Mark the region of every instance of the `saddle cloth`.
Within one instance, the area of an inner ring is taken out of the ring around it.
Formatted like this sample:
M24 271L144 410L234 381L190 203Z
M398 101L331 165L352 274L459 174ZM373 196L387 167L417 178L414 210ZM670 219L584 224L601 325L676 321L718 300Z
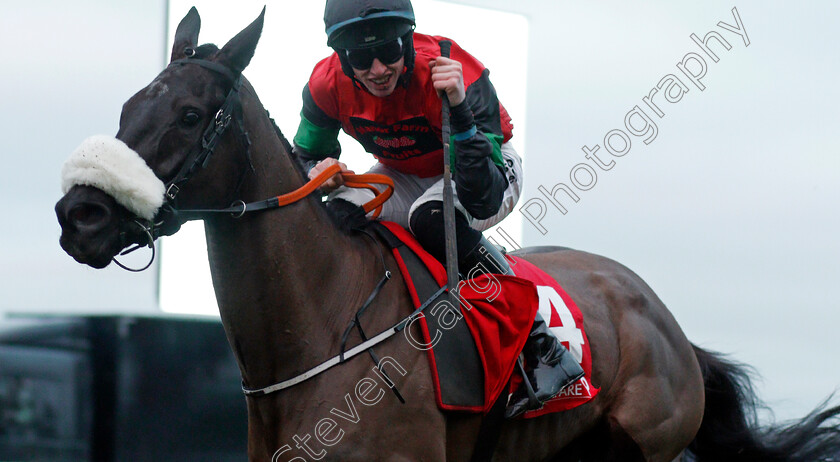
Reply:
M422 339L407 337L414 346L427 352L438 406L443 410L487 413L500 396L518 386L522 379L514 370L517 358L527 339L537 310L547 322L550 330L570 351L585 369L585 376L548 402L543 408L523 414L524 419L570 409L591 400L600 390L591 385L591 356L583 325L583 315L569 296L551 277L532 264L517 257L506 256L516 276L511 276L472 271L471 276L477 276L459 284L460 307L454 310L445 293L432 302L418 319ZM422 248L412 234L397 224L383 221L375 229L391 248L416 309L446 284L446 272L442 265Z
M589 344L584 328L584 316L573 300L552 277L531 263L518 257L507 256L512 269L516 275L534 283L538 294L538 310L548 325L549 330L569 351L583 368L585 375L546 403L542 408L524 413L522 418L531 418L550 413L571 409L587 402L596 396L600 389L593 386L591 381L592 361ZM518 371L511 379L511 391L517 388L523 379Z

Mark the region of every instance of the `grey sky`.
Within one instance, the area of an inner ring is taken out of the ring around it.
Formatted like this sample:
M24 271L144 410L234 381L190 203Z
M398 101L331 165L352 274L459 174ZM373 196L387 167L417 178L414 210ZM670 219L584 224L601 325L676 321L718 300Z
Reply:
M532 43L545 46L541 55L532 46L529 64L529 142L525 200L542 197L537 188L541 185L550 190L559 182L570 184L570 173L577 163L588 162L580 147L599 144L606 161L603 138L611 129L624 129L624 116L637 104L647 109L641 99L668 73L681 75L675 65L689 52L701 52L688 36L716 30L733 46L729 52L714 44L721 62L708 61L704 92L693 86L678 104L663 103L664 118L654 118L660 133L649 145L632 136L632 149L607 172L595 167L599 179L590 191L579 191L580 203L566 199L567 216L550 207L542 223L549 232L544 236L527 222L523 227L526 244L560 244L612 257L639 273L670 307L691 340L756 366L764 378L760 389L781 417L793 417L840 385L836 356L840 344L834 329L840 319L834 287L840 271L840 245L835 237L840 229L840 156L833 132L838 125L837 42L835 21L840 6L834 2L712 2L647 2L577 2L555 6L543 1L544 14L531 17ZM717 27L718 21L735 24L731 8L737 7L750 39L749 47L736 35ZM546 160L534 169L535 156Z

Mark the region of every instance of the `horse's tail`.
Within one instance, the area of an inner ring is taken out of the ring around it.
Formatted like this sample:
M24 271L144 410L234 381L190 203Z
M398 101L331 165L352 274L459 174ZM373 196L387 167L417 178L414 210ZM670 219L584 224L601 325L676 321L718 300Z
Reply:
M687 459L699 462L801 462L840 461L840 405L826 410L827 401L801 420L786 424L761 427L758 423L756 412L760 405L751 383L748 367L724 359L722 355L711 353L693 346L704 378L705 392L705 412L701 426L694 440L687 449Z

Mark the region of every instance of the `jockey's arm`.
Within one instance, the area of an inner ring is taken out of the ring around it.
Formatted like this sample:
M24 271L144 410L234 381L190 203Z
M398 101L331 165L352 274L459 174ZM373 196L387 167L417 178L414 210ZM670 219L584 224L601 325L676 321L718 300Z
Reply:
M303 108L301 112L301 121L296 134L293 140L295 153L304 170L310 179L315 177L331 165L338 164L344 173L352 173L344 163L338 161L341 151L338 136L340 128L340 122L326 115L313 101L307 84L303 92ZM337 188L343 184L343 180L339 173L324 183L320 188L322 192L327 193Z
M433 81L437 90L445 92L451 103L452 146L455 152L454 180L459 201L474 218L485 219L493 216L499 211L508 183L504 173L501 146L503 139L501 129L499 102L486 70L482 77L465 89L463 79L461 64L448 58L439 57L431 63Z
M486 219L496 214L501 206L505 189L508 185L503 169L495 163L492 157L494 149L501 150L501 143L496 147L487 134L478 132L475 126L473 113L466 103L452 108L451 113L452 130L454 134L452 144L455 148L456 158L454 177L458 199L471 216L477 219Z

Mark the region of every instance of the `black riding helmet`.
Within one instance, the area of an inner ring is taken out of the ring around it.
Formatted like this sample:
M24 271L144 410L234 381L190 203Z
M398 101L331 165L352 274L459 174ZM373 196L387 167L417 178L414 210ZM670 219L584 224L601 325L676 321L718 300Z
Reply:
M355 80L354 74L346 55L346 50L376 47L388 42L401 38L402 40L406 71L401 78L401 83L407 87L414 65L415 53L413 43L413 32L415 24L415 17L410 0L327 0L324 15L325 28L328 38L327 44L337 52L344 73Z

